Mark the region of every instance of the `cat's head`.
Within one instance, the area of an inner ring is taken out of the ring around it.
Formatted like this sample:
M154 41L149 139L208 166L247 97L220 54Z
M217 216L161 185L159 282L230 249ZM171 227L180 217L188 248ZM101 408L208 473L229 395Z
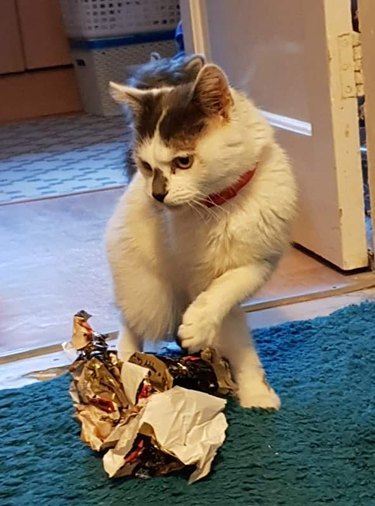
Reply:
M223 71L215 65L209 64L202 67L194 82L174 87L143 90L111 83L111 93L117 101L127 104L133 112L135 133L134 156L137 166L145 179L147 191L152 197L170 207L198 204L209 195L220 191L235 183L244 172L250 170L257 154L248 131L249 121L247 110L250 106L248 101L230 88L227 78Z

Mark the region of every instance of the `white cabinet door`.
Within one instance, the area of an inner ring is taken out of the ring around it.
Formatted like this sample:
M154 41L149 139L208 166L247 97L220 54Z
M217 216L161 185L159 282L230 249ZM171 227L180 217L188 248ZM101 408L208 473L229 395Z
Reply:
M232 84L245 90L254 100L277 130L278 139L285 148L293 162L300 187L300 213L294 236L295 241L344 270L349 270L367 266L368 262L357 110L352 49L350 0L182 0L181 5L187 50L204 53L226 71Z

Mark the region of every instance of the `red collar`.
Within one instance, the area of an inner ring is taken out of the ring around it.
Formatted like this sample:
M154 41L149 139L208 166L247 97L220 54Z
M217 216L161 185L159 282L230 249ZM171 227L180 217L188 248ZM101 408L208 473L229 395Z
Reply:
M205 198L202 202L208 208L221 205L233 198L237 195L240 190L250 182L254 175L256 170L256 166L250 170L246 172L240 177L236 183L220 192L215 194L212 194Z

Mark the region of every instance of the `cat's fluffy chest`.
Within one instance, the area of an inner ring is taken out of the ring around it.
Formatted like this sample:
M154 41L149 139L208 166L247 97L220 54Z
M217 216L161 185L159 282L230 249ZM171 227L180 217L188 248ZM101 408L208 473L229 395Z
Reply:
M216 215L199 214L192 211L184 215L175 213L164 217L164 226L166 231L165 252L167 267L172 279L179 285L193 292L202 290L214 279L230 269L243 265L248 259L250 253L248 245L242 236L238 233L238 229L234 225L235 218L223 210L219 210Z

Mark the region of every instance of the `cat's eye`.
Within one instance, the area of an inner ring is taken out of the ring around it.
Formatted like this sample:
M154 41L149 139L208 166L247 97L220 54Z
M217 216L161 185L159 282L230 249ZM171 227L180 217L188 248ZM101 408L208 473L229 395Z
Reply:
M144 171L151 174L152 172L152 168L150 164L142 160L140 162Z
M193 163L194 159L193 155L187 155L185 156L180 156L173 159L173 167L176 168L184 170L191 168L191 167Z

